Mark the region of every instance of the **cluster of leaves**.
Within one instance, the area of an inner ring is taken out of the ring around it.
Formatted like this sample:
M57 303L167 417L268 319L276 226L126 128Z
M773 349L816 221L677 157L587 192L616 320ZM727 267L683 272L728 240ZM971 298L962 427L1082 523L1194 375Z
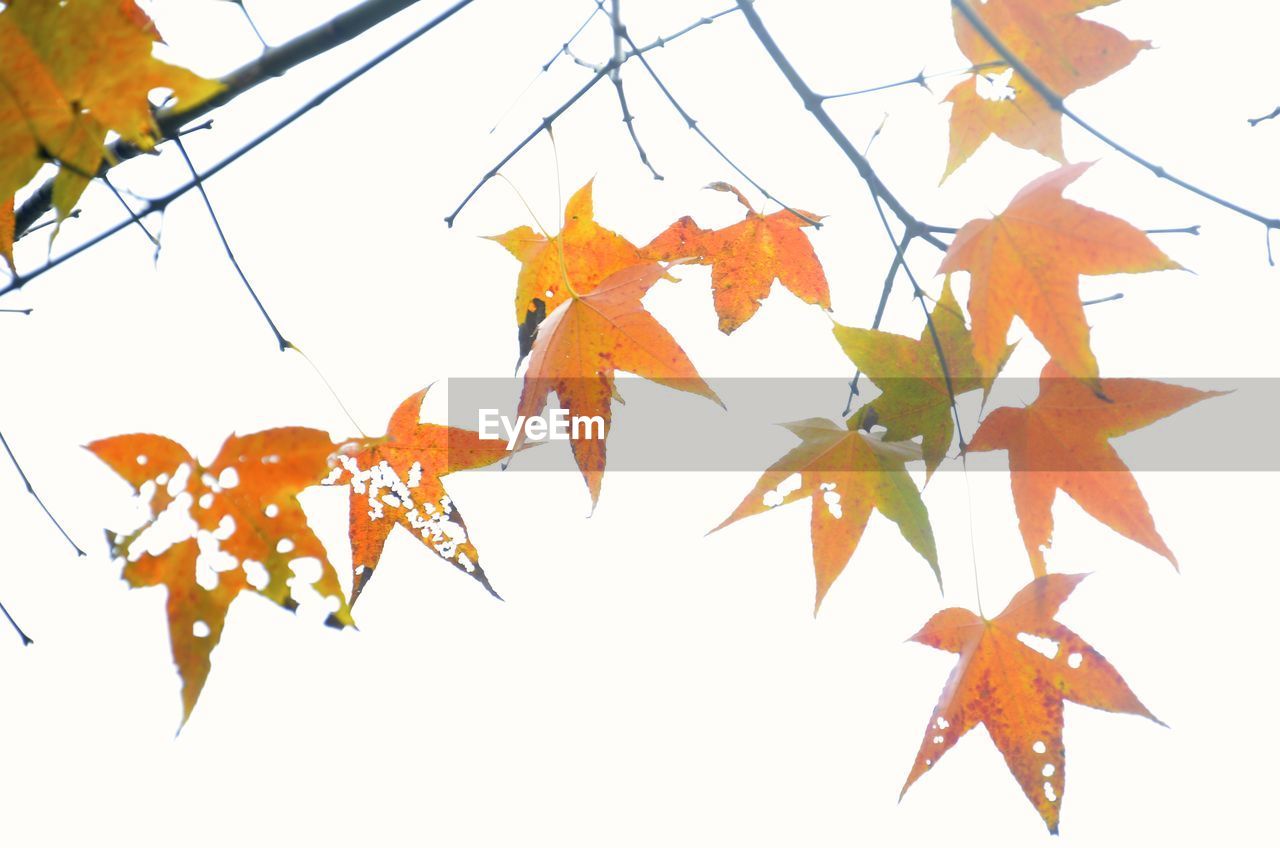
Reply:
M974 72L951 91L951 150L944 179L993 135L1065 163L1024 187L1001 213L960 227L937 272L944 277L926 326L916 337L834 324L832 337L882 394L841 420L810 419L787 425L801 443L774 463L717 529L797 500L811 499L815 610L851 559L874 511L891 520L940 581L939 555L922 493L907 465L921 461L926 482L956 444L956 396L990 389L1013 350L1007 334L1018 316L1049 355L1035 403L989 411L965 450L1009 453L1013 496L1033 580L992 620L956 607L936 613L914 639L961 656L933 714L903 792L969 730L983 723L1022 789L1052 832L1056 831L1064 786L1063 701L1154 718L1105 659L1053 617L1082 576L1048 573L1053 500L1060 489L1110 528L1175 562L1133 477L1108 442L1212 395L1150 380L1104 378L1091 348L1080 290L1081 276L1180 268L1130 223L1062 197L1089 166L1064 162L1059 110L1015 75L1005 77L1013 97L990 100L979 91L979 77L1005 67L990 44L957 15L956 37ZM318 429L286 427L229 438L208 467L167 437L139 433L103 439L88 446L149 503L150 521L110 540L130 586L165 586L173 656L181 677L184 723L198 700L231 603L243 593L258 594L289 610L308 581L338 628L352 625L352 606L376 569L392 526L401 525L442 558L493 591L460 513L440 481L444 475L501 461L507 448L465 430L421 422L425 389L404 400L381 437L334 440ZM776 281L806 303L830 309L829 283L805 231L821 216L789 209L763 215L734 187L717 182L708 187L734 195L746 209L743 219L713 230L681 217L642 246L596 223L590 182L569 199L562 230L553 236L522 226L494 238L520 262L514 303L520 358L527 361L518 413L541 413L553 392L571 416L597 416L605 422L605 438L572 437L571 448L594 505L600 498L617 370L720 402L676 340L643 306L647 291L692 264L709 266L719 330L731 334L754 316ZM166 88L180 104L197 103L217 92L218 84L151 58L158 33L132 0L9 1L0 15L0 199L0 251L12 265L13 197L49 161L60 167L54 199L60 221L104 163L108 132L145 149L157 140L149 93ZM1128 64L1146 45L1077 15L1106 0L990 0L979 8L985 22L1061 97L1099 81ZM298 502L300 492L313 485L350 486L351 590L344 594L337 571ZM182 541L159 545L152 530L161 522L189 531ZM1049 656L1027 646L1024 634L1051 640ZM953 290L953 274L969 278L964 308ZM314 582L298 577L302 559L320 564Z

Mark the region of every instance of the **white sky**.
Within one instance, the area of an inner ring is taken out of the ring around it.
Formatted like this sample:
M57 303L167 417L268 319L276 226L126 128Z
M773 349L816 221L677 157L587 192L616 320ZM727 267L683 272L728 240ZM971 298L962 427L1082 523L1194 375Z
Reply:
M295 423L351 433L341 413L300 358L279 353L222 253L194 194L168 212L158 267L140 233L127 231L2 304L36 308L31 318L4 316L1 427L46 501L91 556L77 561L23 491L15 473L0 466L0 501L6 520L0 597L37 642L28 650L0 632L3 827L14 844L230 845L233 841L469 845L928 845L1028 846L1050 839L981 728L895 803L954 656L902 642L943 605L973 605L968 500L963 476L939 473L927 491L948 597L889 522L878 516L814 622L807 506L792 506L703 539L753 484L754 474L609 474L594 517L577 474L461 474L446 480L507 603L498 603L399 530L357 610L361 632L333 633L305 606L296 619L254 597L235 603L199 707L176 741L180 704L159 590L128 590L106 557L101 528L131 529L139 519L124 484L79 446L106 435L140 431L168 434L209 460L227 434ZM508 375L516 352L510 303L518 266L486 236L528 221L523 204L497 180L446 230L441 221L479 176L587 75L563 59L490 135L488 130L590 8L590 2L478 3L210 183L227 235L276 320L323 369L365 429L377 433L399 400L439 377ZM1267 532L1274 521L1275 475L1146 473L1139 481L1184 574L1058 499L1053 567L1092 572L1060 617L1120 668L1137 695L1170 726L1067 706L1068 776L1059 845L1259 844L1270 830L1276 777L1274 653L1265 636L1280 582ZM1280 103L1273 56L1280 11L1246 0L1201 4L1127 0L1094 16L1159 47L1070 104L1136 150L1246 205L1280 215L1280 121L1251 129L1244 121ZM1090 297L1124 291L1125 300L1095 308L1093 344L1107 376L1276 376L1276 272L1266 266L1262 229L1162 183L1071 129L1068 156L1102 160L1069 195L1145 227L1203 226L1203 236L1159 236L1169 255L1194 271L1084 282ZM857 175L801 108L742 21L732 15L650 56L679 99L747 170L788 201L831 217L814 241L831 280L836 319L866 325L891 255ZM556 126L564 197L594 174L598 219L640 243L683 213L710 227L738 219L736 204L699 186L736 177L688 132L635 63L624 70L637 128L666 182L653 183L634 156L609 85L601 85ZM909 87L831 104L851 138L863 140L890 114L871 156L886 181L925 220L956 225L996 210L1051 161L992 141L939 189L946 148L945 78L930 93ZM945 4L760 0L760 14L817 90L850 89L962 66ZM849 371L824 315L781 291L732 338L717 332L704 270L656 288L646 301L707 377L840 375ZM188 147L206 166L444 4L428 3L237 101ZM230 3L154 3L174 59L218 75L253 57L257 46ZM1003 474L970 478L982 596L993 611L1030 577ZM505 171L547 225L558 220L555 165L543 138ZM624 2L632 34L642 44L726 3ZM280 42L348 5L249 2L269 41ZM348 566L345 492L312 491L304 501L340 572ZM181 160L169 154L122 167L116 184L147 195L183 179ZM57 245L65 249L118 218L114 199L95 188ZM903 285L893 297L884 327L916 336L920 318ZM1038 374L1043 353L1017 324L1022 341L1009 373ZM913 247L912 266L935 292L936 251ZM597 20L579 52L605 59L608 27ZM1238 426L1227 419L1187 450L1212 450ZM44 251L35 238L19 256L30 268Z

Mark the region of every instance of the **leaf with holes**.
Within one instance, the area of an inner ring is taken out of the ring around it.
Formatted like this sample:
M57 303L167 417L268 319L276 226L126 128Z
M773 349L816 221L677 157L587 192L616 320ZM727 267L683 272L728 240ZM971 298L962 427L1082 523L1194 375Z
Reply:
M662 261L681 259L711 266L714 305L722 332L730 334L753 316L770 292L775 279L804 302L830 309L830 295L824 271L808 239L801 229L822 218L803 210L804 219L785 209L768 215L758 214L738 189L719 181L707 188L734 194L747 210L745 220L718 230L703 230L689 217L680 218L641 251L649 258Z
M688 357L664 327L644 307L640 299L668 270L663 264L645 263L614 273L588 293L576 292L556 309L542 325L533 346L517 412L527 420L545 410L549 394L554 392L571 420L580 419L588 424L570 433L570 448L590 490L593 506L598 500L605 466L606 440L611 424L612 401L616 397L615 372L619 369L673 388L697 394L720 403L714 391L701 379Z
M963 314L953 294L949 275L944 281L943 291L930 316L937 337L937 345L927 325L917 340L881 331L835 325L833 331L844 352L883 393L859 409L850 421L851 427L868 429L877 424L884 426L886 441L900 441L922 436L926 475L932 475L950 448L954 434L950 392L957 396L980 388L988 392L994 377L984 377L973 355L973 345ZM1008 345L998 365L1002 367L1014 348ZM945 373L937 351L940 345L946 366ZM949 393L947 377L952 385Z
M960 607L939 611L912 639L923 644L960 655L927 726L920 749L902 790L903 795L920 776L932 769L965 733L982 723L1017 781L1052 833L1057 833L1065 781L1064 700L1103 710L1135 714L1157 721L1110 663L1080 637L1054 619L1060 606L1086 575L1051 575L1038 578L1018 592L998 617L989 620Z
M777 506L812 497L811 536L816 581L815 615L829 589L850 560L861 539L873 509L896 523L901 534L928 563L940 583L936 547L926 508L904 462L921 459L919 446L909 442L888 442L819 417L784 425L803 442L770 467L734 512L714 530ZM800 483L793 488L788 482L797 475Z
M537 328L545 318L570 296L570 288L581 294L592 292L607 276L643 261L637 248L620 235L598 225L593 216L593 181L589 181L570 198L566 206L563 229L554 238L539 234L527 226L520 226L501 235L489 237L504 247L521 262L515 303L521 361L529 354Z
M150 501L151 520L129 535L111 535L113 556L124 560L123 575L132 587L163 585L168 588L167 608L173 652L183 683L184 724L196 703L210 670L210 654L219 641L228 606L243 590L253 591L292 611L298 604L292 597L298 560L317 560L320 576L309 585L332 605L329 624L349 627L353 622L336 573L323 546L310 527L297 497L304 488L321 483L336 447L324 432L310 428L288 427L228 438L213 462L204 467L179 444L160 435L130 434L98 440L86 446ZM183 520L190 528L187 538L154 552L156 534L148 532L163 514L170 526Z
M983 3L968 0L971 7L1000 41L1061 99L1104 79L1130 64L1141 50L1151 48L1151 42L1131 40L1111 27L1079 17L1081 13L1116 0L989 0ZM991 100L978 93L976 74L957 85L946 98L952 105L949 157L944 179L973 154L983 142L993 134L1014 145L1063 161L1061 115L1017 73L1007 70L1011 98ZM997 51L979 34L958 10L953 10L953 21L957 43L976 71L1007 68Z
M1144 427L1200 401L1223 394L1140 379L1104 379L1099 382L1106 399L1101 399L1050 361L1041 373L1038 399L1023 409L1004 407L988 413L969 445L970 452L1008 450L1013 494L1022 536L1036 576L1046 571L1044 550L1051 544L1053 525L1051 508L1058 490L1064 491L1088 513L1121 534L1166 557L1176 567L1176 559L1158 533L1147 504L1131 472L1108 440Z
M41 0L13 0L0 13L0 197L8 198L34 177L41 166L51 159L61 166L52 197L60 220L70 213L83 190L105 161L104 142L109 132L146 151L158 140L149 93L158 89L170 91L177 107L184 108L203 102L221 90L221 84L153 58L152 47L161 39L151 19L131 0L74 0L60 3Z
M349 521L353 574L352 604L367 584L379 562L391 529L399 524L452 565L479 582L497 598L480 564L479 554L469 536L465 522L446 491L440 477L453 472L487 466L504 458L508 452L503 441L484 440L472 431L419 421L427 388L407 398L392 414L385 436L348 442L335 457L336 467L324 483L331 485L350 485Z
M972 323L973 353L983 375L994 376L1006 351L1006 336L1015 315L1021 318L1062 369L1099 390L1099 368L1089 343L1089 331L1079 290L1080 276L1181 269L1152 243L1146 234L1120 219L1063 198L1062 191L1090 167L1089 163L1064 166L1031 182L1016 195L1005 211L993 218L970 221L957 233L939 269L941 273L968 271L971 282L968 303Z

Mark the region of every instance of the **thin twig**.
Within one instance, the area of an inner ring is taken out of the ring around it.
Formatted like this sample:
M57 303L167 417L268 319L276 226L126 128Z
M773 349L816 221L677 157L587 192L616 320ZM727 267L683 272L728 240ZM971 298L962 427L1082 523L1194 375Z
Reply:
M550 130L553 123L598 83L615 65L611 60L594 74L591 79L567 100L540 121L537 127L522 139L489 170L476 183L453 211L443 219L448 227L452 227L455 219L474 196L509 162L542 132Z
M626 58L646 53L654 49L665 47L666 45L696 29L714 23L717 19L737 11L737 7L731 7L701 18L691 23L680 30L670 35L657 38L652 42L641 47L628 52Z
M906 248L911 240L910 234L904 233L903 237L898 243L893 260L885 279L877 308L870 328L876 330L880 328L897 272L904 262ZM851 412L854 399L859 393L859 383L862 372L859 367L849 385L850 391L843 415L848 416Z
M54 226L60 222L56 217L39 223L28 228L24 235L28 235L39 230ZM78 218L82 215L82 210L78 208L68 213L62 221L74 218Z
M9 444L2 433L0 433L0 444L8 455L28 493L33 497L49 519L65 539L73 548L78 556L82 557L86 554L72 539L67 532L53 515L44 502L36 492L17 459Z
M603 11L604 0L594 0L594 9L547 62L543 63L526 85L499 117L489 131L491 135L535 85L549 70L560 57L566 55L571 55L571 45L581 34L596 16Z
M631 54L638 58L657 86L690 129L694 131L724 162L745 179L764 196L797 217L816 228L822 228L820 221L813 219L780 200L765 188L738 165L709 137L699 124L684 108L657 74L646 58L643 51L637 48L630 36L623 33L631 48Z
M154 246L159 247L159 241L150 231L111 181L107 173L102 173L101 178L102 182L106 185L114 196L129 214L133 223L144 233L147 238Z
M0 610L21 639L24 646L33 645L33 640L21 629L2 602L0 602Z
M460 0L447 9L316 95L282 119L199 175L198 179L192 179L160 197L149 200L138 216L144 218L153 213L163 211L177 199L211 178L322 104L331 97L430 31L469 4L473 0ZM127 219L112 226L31 272L15 277L0 289L0 296L22 288L33 280L104 241L131 225L131 219Z
M223 89L209 99L187 109L161 109L155 117L161 139L171 138L190 122L202 117L265 81L282 76L291 69L357 37L395 14L416 4L418 0L366 0L307 32L271 49L221 79ZM49 211L52 205L53 178L40 185L15 213L15 238L24 235L36 221ZM107 147L103 171L145 152L119 139ZM470 4L473 0L458 0L426 25L432 27Z
M998 38L991 29L965 0L951 0L951 4L1002 59L1030 85L1051 107L1105 144L1148 170L1158 178L1164 179L1206 200L1264 225L1269 238L1271 229L1280 229L1280 220L1254 211L1214 194L1171 173L1117 142L1094 127L1065 105L1062 97L1057 94Z
M781 50L754 9L754 0L737 0L739 9L766 51L799 96L805 106L854 166L870 188L873 196L884 201L908 230L943 252L948 247L934 235L935 228L922 224L890 191L866 159L832 119L823 106L823 98L810 88Z
M1123 292L1118 292L1109 296L1101 298L1086 301L1082 301L1082 306L1088 306L1115 301L1123 299L1125 295Z
M1200 225L1193 225L1191 226L1176 228L1158 228L1144 230L1148 234L1187 234L1195 236L1200 235Z
M611 0L610 18L613 32L613 67L609 74L617 95L622 115L622 120L625 125L642 163L650 172L654 179L660 181L664 179L651 163L634 127L634 117L629 109L624 89L621 72L621 66L626 59L623 47L626 29L621 20L620 9L621 0Z
M282 352L294 346L284 338L277 325L271 317L240 264L231 247L199 173L180 138L175 138L174 142L190 172L197 191L202 198L223 248L229 260L264 319L268 324Z
M894 82L883 84L861 89L833 94L824 95L824 100L831 100L856 96L911 85L917 85L928 91L927 79L922 68L918 74L910 78Z
M1280 115L1280 106L1278 106L1270 113L1260 117L1248 119L1248 123L1252 126L1256 126L1258 124L1275 118Z
M704 24L699 21L664 39L659 39L643 48L638 48L624 29L622 35L630 48L621 61L615 59L596 67L590 80L547 116L480 178L458 205L444 220L451 228L456 218L478 192L509 162L513 159L541 133L550 130L555 121L574 105L604 77L632 57L639 58L642 63L670 101L695 131L732 167L767 197L815 226L821 224L797 213L779 201L739 168L698 128L692 118L681 108L658 78L644 56L647 51L664 46L680 36ZM710 20L721 17L726 11L710 16Z
M257 39L260 43L264 51L269 49L269 46L256 24L253 18L245 6L243 0L229 0L235 5L239 7L242 14L248 25Z
M910 85L917 85L929 91L928 80L964 74L975 73L983 69L991 67L1002 66L1003 62L988 62L959 69L925 74L923 69L915 76L894 82L833 94L822 95L824 100L830 100L850 97L877 92Z

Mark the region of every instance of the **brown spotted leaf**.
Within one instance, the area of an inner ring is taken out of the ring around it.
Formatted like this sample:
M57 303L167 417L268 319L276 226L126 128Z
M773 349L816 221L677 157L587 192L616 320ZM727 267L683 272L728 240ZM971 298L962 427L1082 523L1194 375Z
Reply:
M1054 575L1037 578L1017 593L1002 613L990 621L962 608L949 608L938 613L911 639L960 657L930 718L916 758L902 790L903 794L969 731L982 723L1026 796L1053 834L1057 832L1065 783L1064 700L1103 710L1135 714L1158 722L1132 692L1114 667L1078 635L1055 620L1058 609L1085 575Z
M735 194L747 211L744 220L719 230L703 230L687 215L675 222L643 249L644 256L660 261L683 260L711 266L714 305L722 333L731 333L754 315L770 292L775 279L804 302L830 309L830 295L824 271L803 229L822 217L803 211L804 219L787 209L767 215L756 212L738 189L724 183L714 183L707 187Z

